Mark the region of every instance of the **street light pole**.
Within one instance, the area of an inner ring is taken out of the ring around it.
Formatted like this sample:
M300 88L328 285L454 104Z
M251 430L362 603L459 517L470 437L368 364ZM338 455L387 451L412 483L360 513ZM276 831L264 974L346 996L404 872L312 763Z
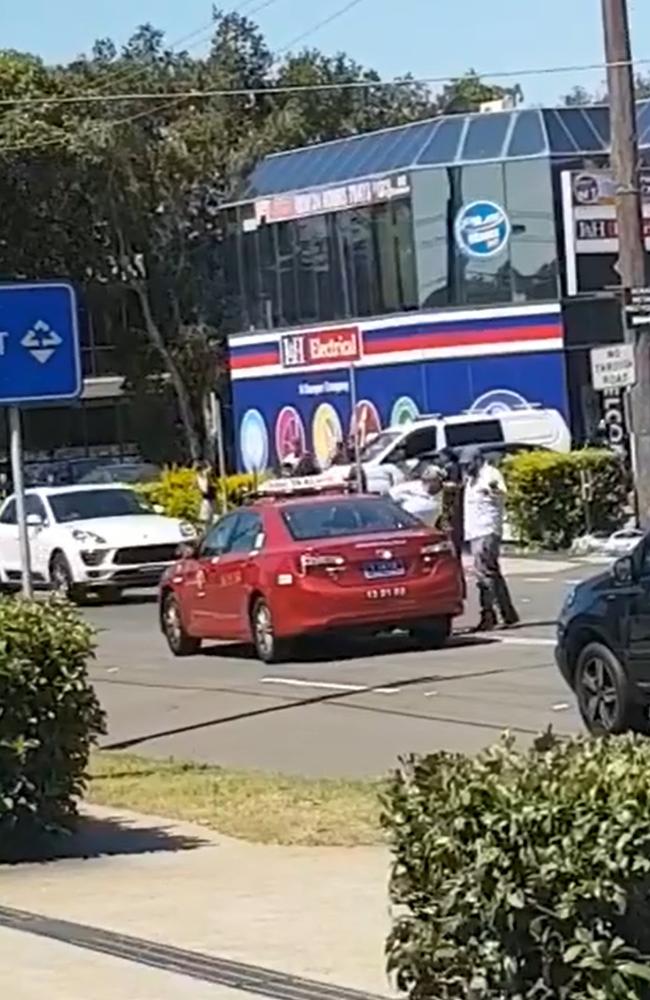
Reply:
M643 224L643 213L639 182L638 138L634 98L634 78L631 51L627 0L602 0L602 9L609 97L611 142L611 165L616 187L616 200L619 252L619 268L623 290L623 302L628 301L630 289L646 287L646 260ZM638 513L642 525L650 528L650 341L647 327L638 332L625 318L624 324L626 340L635 346L636 384L630 389L631 441Z

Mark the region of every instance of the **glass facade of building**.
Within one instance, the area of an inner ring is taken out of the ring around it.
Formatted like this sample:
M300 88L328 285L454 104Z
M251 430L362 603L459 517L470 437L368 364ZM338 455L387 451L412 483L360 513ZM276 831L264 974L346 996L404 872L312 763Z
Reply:
M518 304L557 300L563 295L559 173L565 169L608 166L609 122L606 107L526 110L442 118L267 157L254 171L240 201L223 212L224 252L230 303L229 326L231 332L282 328L428 309ZM455 224L462 207L484 200L503 208L511 227L508 241L500 253L482 256L463 253L455 236ZM650 148L650 101L638 105L639 136L642 149Z

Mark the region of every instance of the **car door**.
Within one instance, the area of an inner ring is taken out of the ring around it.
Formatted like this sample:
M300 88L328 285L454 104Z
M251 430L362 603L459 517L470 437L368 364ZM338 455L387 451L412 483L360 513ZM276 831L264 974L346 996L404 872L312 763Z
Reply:
M28 536L29 540L32 572L36 580L41 583L47 581L49 577L49 570L50 548L48 537L50 529L50 522L46 508L41 498L37 495L28 493L25 497L25 512L27 518L40 518L40 524L28 524Z
M625 601L627 608L627 629L628 661L633 674L644 674L645 680L650 670L650 537L642 543L642 549L637 554L637 579L624 589ZM625 635L624 628L621 633Z
M4 579L15 579L20 572L20 551L15 498L11 497L4 504L0 512L0 568Z
M218 630L218 615L214 600L215 594L214 582L216 567L228 544L238 516L235 512L225 516L210 529L200 544L196 560L193 560L188 569L185 580L185 598L190 628L193 634L208 638L221 636Z
M247 609L247 569L263 548L263 522L259 513L245 510L239 512L225 551L212 567L210 575L210 604L216 608L219 632L225 638L243 638L248 634Z

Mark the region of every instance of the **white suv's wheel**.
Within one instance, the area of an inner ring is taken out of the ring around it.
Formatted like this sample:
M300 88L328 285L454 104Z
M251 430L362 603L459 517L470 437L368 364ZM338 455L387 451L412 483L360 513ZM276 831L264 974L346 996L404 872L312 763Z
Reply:
M63 599L78 602L82 601L86 595L85 589L79 585L75 584L72 572L66 556L62 552L58 552L53 555L50 564L50 587L55 594Z

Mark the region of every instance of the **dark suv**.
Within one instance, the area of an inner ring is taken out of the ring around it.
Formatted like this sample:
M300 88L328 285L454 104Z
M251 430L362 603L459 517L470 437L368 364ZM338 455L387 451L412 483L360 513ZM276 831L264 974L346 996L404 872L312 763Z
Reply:
M609 570L579 584L568 596L559 617L556 658L562 674L576 694L580 712L588 730L598 734L618 734L629 730L650 733L648 710L650 703L650 535L647 535L632 554L618 559Z

